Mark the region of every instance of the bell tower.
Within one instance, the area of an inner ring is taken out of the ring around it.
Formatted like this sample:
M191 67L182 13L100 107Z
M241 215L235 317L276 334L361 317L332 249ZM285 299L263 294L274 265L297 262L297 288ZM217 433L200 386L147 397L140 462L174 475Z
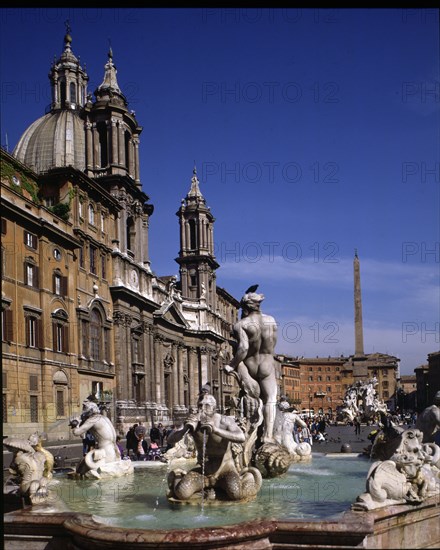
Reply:
M51 92L52 96L51 107L52 112L60 109L65 110L81 111L85 104L87 95L87 83L89 79L87 74L80 64L79 60L73 53L71 47L72 39L70 25L66 20L66 33L64 37L64 49L62 54L58 60L54 60L49 73L49 77L51 85Z
M139 164L139 136L142 130L136 120L134 111L128 109L128 103L117 82L117 71L113 61L113 54L111 46L108 53L108 60L105 65L103 81L94 92L96 100L92 104L92 96L87 96L86 110L88 114L88 122L86 126L86 174L92 177L100 177L113 175L128 176L132 179L137 187L141 188Z
M120 254L125 264L137 263L149 271L148 231L149 219L153 211L153 206L147 203L149 198L142 190L139 163L139 136L142 130L135 117L134 111L129 110L127 100L118 84L116 67L113 61L113 52L110 46L108 53L108 59L105 65L103 81L94 92L95 102L89 94L84 110L86 114L85 130L86 142L86 166L85 173L96 181L116 198L122 207L117 221L118 227L117 232L118 236L115 246L116 255ZM129 273L133 273L129 265L115 266L115 271L120 274L117 278L126 282ZM133 280L138 276L137 272L132 275Z
M200 191L196 167L194 167L190 190L182 201L181 206L176 214L179 218L180 228L180 248L179 255L176 261L180 267L180 282L183 299L196 300L206 300L207 305L215 311L216 299L216 276L215 271L219 266L214 255L214 247L213 228L215 219L206 203L205 199Z

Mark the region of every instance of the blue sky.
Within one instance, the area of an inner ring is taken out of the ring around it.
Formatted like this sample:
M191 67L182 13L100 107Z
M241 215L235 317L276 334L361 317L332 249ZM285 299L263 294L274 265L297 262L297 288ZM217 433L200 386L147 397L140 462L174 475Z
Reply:
M91 93L101 83L110 39L120 86L143 129L140 146L142 186L155 207L150 226L151 267L159 275L176 274L179 243L177 210L189 187L195 160L202 191L216 218L217 283L239 299L248 286L258 283L265 297L264 310L276 317L281 331L276 352L309 357L345 354L354 352L353 299L353 255L357 247L361 265L365 351L395 354L401 359L401 374L409 374L440 346L440 220L440 96L438 11L431 9L201 9L4 8L0 10L1 52L1 142L12 150L24 130L42 114L50 101L48 73L52 59L62 53L65 19L70 19L73 51L86 65Z

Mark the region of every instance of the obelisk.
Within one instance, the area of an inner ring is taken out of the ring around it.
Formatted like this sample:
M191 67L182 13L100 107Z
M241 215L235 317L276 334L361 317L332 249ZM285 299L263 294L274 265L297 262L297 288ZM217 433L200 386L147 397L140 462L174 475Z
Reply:
M355 250L354 263L353 261L354 273L354 310L355 332L355 351L353 359L353 373L354 381L361 380L365 381L368 376L368 371L367 366L363 363L366 358L364 352L363 329L362 306L361 286L360 277L360 264L357 250Z

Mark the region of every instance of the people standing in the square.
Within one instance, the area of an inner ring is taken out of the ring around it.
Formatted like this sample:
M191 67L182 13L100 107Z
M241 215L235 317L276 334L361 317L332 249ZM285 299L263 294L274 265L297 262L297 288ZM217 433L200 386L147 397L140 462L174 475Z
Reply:
M131 457L130 456L130 450L132 454L132 455L136 456L138 439L136 435L135 431L138 426L138 424L134 424L134 425L130 427L126 435L126 444L127 456Z

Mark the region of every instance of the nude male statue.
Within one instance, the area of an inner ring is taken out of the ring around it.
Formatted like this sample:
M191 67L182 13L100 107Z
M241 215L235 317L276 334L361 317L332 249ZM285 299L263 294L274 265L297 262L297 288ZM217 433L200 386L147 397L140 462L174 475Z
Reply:
M230 363L222 369L229 374L235 371L241 371L241 377L245 377L247 373L258 383L263 403L264 428L263 443L274 443L273 432L276 412L277 394L277 388L276 369L273 355L277 340L277 327L275 319L271 316L261 313L260 308L261 303L264 299L264 295L253 292L247 292L241 300L242 314L241 320L236 323L233 328L238 340L238 347ZM247 369L241 368L243 363Z

